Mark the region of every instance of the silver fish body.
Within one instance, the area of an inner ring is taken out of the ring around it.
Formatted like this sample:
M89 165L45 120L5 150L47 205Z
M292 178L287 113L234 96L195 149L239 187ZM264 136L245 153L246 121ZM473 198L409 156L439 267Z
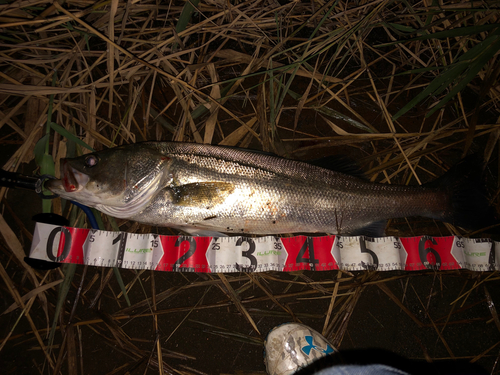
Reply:
M217 232L258 234L305 233L356 234L373 223L392 218L419 216L448 220L453 217L453 203L447 190L439 187L400 186L372 183L355 177L301 162L239 149L197 144L169 142L145 142L115 148L67 160L63 163L61 180L49 181L48 186L51 191L67 199L74 200L116 217L130 219L141 223L178 228L191 233Z

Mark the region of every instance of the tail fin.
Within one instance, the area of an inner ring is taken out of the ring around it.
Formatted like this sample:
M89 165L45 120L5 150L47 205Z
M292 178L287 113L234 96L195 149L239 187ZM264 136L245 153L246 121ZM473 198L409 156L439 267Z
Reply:
M482 167L483 161L481 157L477 155L472 155L465 158L452 168L440 178L430 183L426 184L426 186L445 190L450 198L450 208L441 220L463 228L469 230L478 230L492 226L500 223L497 212L490 204L488 199L483 177L483 171ZM498 232L499 228L495 228L493 231Z

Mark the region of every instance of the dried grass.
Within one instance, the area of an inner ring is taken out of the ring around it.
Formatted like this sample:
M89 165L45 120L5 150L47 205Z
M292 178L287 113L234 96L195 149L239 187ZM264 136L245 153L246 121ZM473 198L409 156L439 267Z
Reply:
M499 202L500 65L498 61L498 2L488 1L446 3L369 1L291 2L268 0L246 1L170 1L50 2L43 0L0 3L0 143L6 147L3 170L20 171L37 156L45 160L39 169L58 167L61 157L143 140L174 140L256 148L300 159L347 153L357 159L373 181L416 184L433 180L468 151L484 153L494 206ZM19 308L4 315L0 357L33 346L42 352L26 362L42 373L135 373L184 374L264 371L260 355L261 341L272 326L285 321L301 321L321 331L337 346L382 345L384 332L391 330L380 313L373 324L385 324L383 332L367 331L367 335L380 335L380 341L359 339L355 334L368 313L375 317L372 293L379 293L396 319L404 321L411 354L398 347L388 347L401 354L430 360L442 358L468 358L481 363L496 374L498 336L487 335L493 325L500 329L495 302L499 299L497 273L446 272L405 274L324 272L291 274L277 273L238 275L184 275L122 272L130 308L111 272L78 268L79 283L66 278L68 297L62 297L60 317L53 312L58 299L56 286L64 278L63 271L35 271L23 262L23 247L29 247L29 231L14 216L20 204L3 187L0 197L13 210L0 217L2 294ZM392 235L447 234L458 229L417 219L390 222L389 231ZM485 341L475 343L476 352L465 350L451 338L473 326L485 330ZM104 218L104 226L145 232L154 230ZM116 351L113 357L96 353L109 345ZM47 348L51 324L56 345ZM56 212L66 212L59 201L51 208ZM224 347L225 354L214 358L217 346ZM429 340L420 339L419 332L426 329ZM425 101L412 100L425 91ZM78 217L73 211L69 216L74 224ZM45 144L37 143L46 133Z

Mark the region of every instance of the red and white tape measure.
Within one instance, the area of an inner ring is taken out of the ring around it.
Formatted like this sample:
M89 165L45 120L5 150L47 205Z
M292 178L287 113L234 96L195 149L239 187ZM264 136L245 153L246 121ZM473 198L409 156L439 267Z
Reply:
M487 239L472 239L453 236L445 237L420 236L407 238L385 237L378 238L338 236L322 236L318 237L300 236L285 238L271 236L255 238L245 237L207 237L173 236L150 234L136 234L66 227L37 223L29 258L62 263L72 263L96 266L165 271L200 272L250 272L311 270L315 271L338 270L356 271L363 270L376 270L380 271L399 270L409 271L430 269L437 270L467 269L477 271L492 271L500 269L496 259L500 259L500 243Z

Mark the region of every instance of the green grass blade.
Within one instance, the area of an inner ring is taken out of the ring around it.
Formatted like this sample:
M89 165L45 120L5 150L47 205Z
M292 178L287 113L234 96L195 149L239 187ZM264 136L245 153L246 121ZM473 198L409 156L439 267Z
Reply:
M407 33L413 33L417 31L417 30L409 26L397 24L398 23L381 23L386 26L394 29L400 31Z
M474 79L484 66L496 53L500 48L500 40L490 46L492 47L480 57L476 61L475 63L471 65L466 75L441 101L426 114L426 118L427 117L431 116L434 112L438 110L442 107L459 92L463 89Z
M496 42L499 36L498 29L489 36L482 42L478 44L469 50L456 60L460 62L466 61L464 62L469 62L474 59L480 55L484 54L490 47L490 46Z
M366 125L355 120L350 117L343 114L333 109L326 106L320 106L322 107L314 108L316 111L334 119L341 120L345 122L354 127L364 131L368 133L375 133L374 130L366 126Z
M200 0L188 0L185 4L181 13L178 21L176 25L176 32L179 33L185 30L189 22L194 11L196 6L198 6Z
M58 297L57 302L55 308L54 317L49 335L48 346L50 348L52 347L56 330L56 328L64 303L65 305L67 295L71 287L71 284L76 270L77 264L64 264L62 269L64 274L64 280L60 285Z
M52 129L53 129L62 136L75 143L93 152L95 151L93 148L88 145L83 141L67 130L63 127L61 126L56 123L52 122L51 125Z
M55 176L55 165L53 159L49 153L49 144L52 114L54 98L54 95L50 95L47 116L46 133L37 143L34 151L35 153L35 159L40 171L40 175L46 175ZM46 213L50 213L52 209L52 201L48 199L42 199L42 212ZM52 86L55 86L57 82L57 71L54 71L52 79Z
M451 84L457 80L463 72L467 71L469 65L468 61L464 63L454 64L448 69L434 80L441 82L430 94L438 95L448 88L450 84Z
M309 40L312 40L321 27L328 18L335 8L340 0L336 0L324 15L320 21L317 26L314 30L309 38Z
M412 39L413 40L438 39L454 38L464 36L469 36L477 34L494 29L500 27L500 24L487 24L485 25L481 25L461 27L429 34L420 36Z
M130 307L131 305L131 303L126 290L126 287L121 276L119 268L115 267L113 267L113 271L121 290L128 306Z
M457 38L458 37L475 35L479 33L488 31L493 30L500 27L500 24L485 24L487 25L482 25L462 27L452 29L438 32L430 34L421 35L417 37L409 39L399 40L393 42L374 45L375 48L380 48L394 45L409 42L420 40L435 39Z
M36 143L34 151L35 157L35 161L38 166L41 175L47 175L54 176L55 172L55 165L52 157L48 154L47 149L49 142L50 134L46 134ZM52 205L51 204L51 200L47 199L42 199L42 211L45 213L50 213Z
M104 230L105 226L104 227L104 223L102 219L101 212L100 212L92 207L91 210L93 213L97 222L98 226L99 229Z
M394 115L392 119L394 121L396 120L414 107L419 103L430 95L440 90L444 90L459 74L467 68L467 64L456 64L452 69L445 73L439 76L435 79L419 94L409 102Z
M175 29L177 34L185 30L191 19L193 13L195 9L198 5L200 1L201 0L187 0L183 8L179 17L179 19L176 25L176 29ZM177 43L172 44L172 49L175 50L177 49Z

